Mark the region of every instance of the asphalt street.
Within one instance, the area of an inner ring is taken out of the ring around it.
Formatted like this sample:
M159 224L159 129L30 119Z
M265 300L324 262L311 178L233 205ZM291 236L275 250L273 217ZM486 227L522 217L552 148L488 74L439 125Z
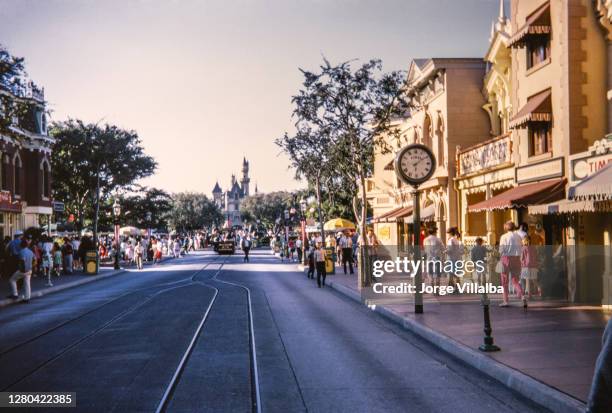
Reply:
M219 256L207 250L140 271L131 270L123 274L33 300L30 304L16 305L0 309L0 391L76 392L76 408L67 411L92 412L208 412L460 412L534 412L544 411L501 385L354 302L347 300L329 288L321 288L296 270L295 264L282 263L266 250L254 250L250 263L242 263L242 255Z

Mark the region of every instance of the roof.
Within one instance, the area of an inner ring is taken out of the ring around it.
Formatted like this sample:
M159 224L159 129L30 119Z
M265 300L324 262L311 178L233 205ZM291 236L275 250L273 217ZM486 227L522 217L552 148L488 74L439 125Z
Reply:
M549 122L552 120L551 89L547 89L530 97L525 105L510 119L509 126L511 128L521 128L529 122Z
M431 204L419 210L420 214L419 215L420 221L433 221L433 220L435 213L435 204ZM403 221L406 223L414 223L414 214L411 214L408 218Z
M537 205L533 205L528 207L529 214L534 215L561 214L569 214L581 212L612 212L612 202L602 201L576 201L565 199L555 202Z
M222 190L218 182L219 181L217 181L212 191L212 193L221 193L222 191Z
M564 192L566 182L565 178L557 178L559 179L548 180L535 183L517 186L481 202L468 206L468 212L476 212L496 210L500 209L523 208L533 205L556 201L564 198Z
M373 222L379 223L380 222L396 222L398 219L401 220L405 217L409 216L412 212L413 209L411 205L407 207L399 207L385 213L377 217L373 217Z
M599 171L583 180L575 186L569 188L568 195L568 199L581 201L590 200L601 201L612 200L612 163L608 163L605 167L599 170Z
M520 47L524 45L524 41L528 35L548 34L551 32L550 11L550 3L547 1L526 18L526 23L513 34L509 41L509 47Z

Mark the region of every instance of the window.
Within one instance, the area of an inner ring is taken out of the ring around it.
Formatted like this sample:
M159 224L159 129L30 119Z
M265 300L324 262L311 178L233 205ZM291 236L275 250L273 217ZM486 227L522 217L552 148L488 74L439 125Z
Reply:
M21 195L21 162L17 157L14 161L14 193L17 197Z
M527 70L538 65L546 60L550 57L550 35L542 35L540 36L532 36L527 43Z
M43 197L48 199L50 196L50 190L49 173L49 169L47 163L43 164L42 177L42 183Z
M5 155L2 159L1 166L1 189L7 191L9 190L8 183L8 159Z
M534 122L529 125L529 156L536 156L547 153L552 151L552 142L551 125L547 122Z

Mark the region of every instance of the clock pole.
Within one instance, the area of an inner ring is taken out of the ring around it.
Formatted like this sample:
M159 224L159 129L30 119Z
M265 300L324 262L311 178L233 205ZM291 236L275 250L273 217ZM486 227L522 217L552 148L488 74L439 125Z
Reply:
M414 186L414 190L412 191L414 208L413 215L414 245L414 261L417 262L421 260L420 241L420 193L417 186ZM416 286L415 295L415 308L414 310L416 314L423 314L423 297L421 292L422 276L422 271L421 266L418 266L414 279L414 285Z

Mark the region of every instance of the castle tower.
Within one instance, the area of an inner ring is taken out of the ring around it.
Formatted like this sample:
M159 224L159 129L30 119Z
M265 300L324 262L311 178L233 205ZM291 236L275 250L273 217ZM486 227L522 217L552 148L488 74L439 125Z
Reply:
M250 181L249 174L249 164L245 157L243 160L242 172L241 187L244 196L249 196L249 185Z
M212 191L213 199L215 203L216 204L220 207L224 206L223 205L223 192L218 182L219 181L217 181Z

